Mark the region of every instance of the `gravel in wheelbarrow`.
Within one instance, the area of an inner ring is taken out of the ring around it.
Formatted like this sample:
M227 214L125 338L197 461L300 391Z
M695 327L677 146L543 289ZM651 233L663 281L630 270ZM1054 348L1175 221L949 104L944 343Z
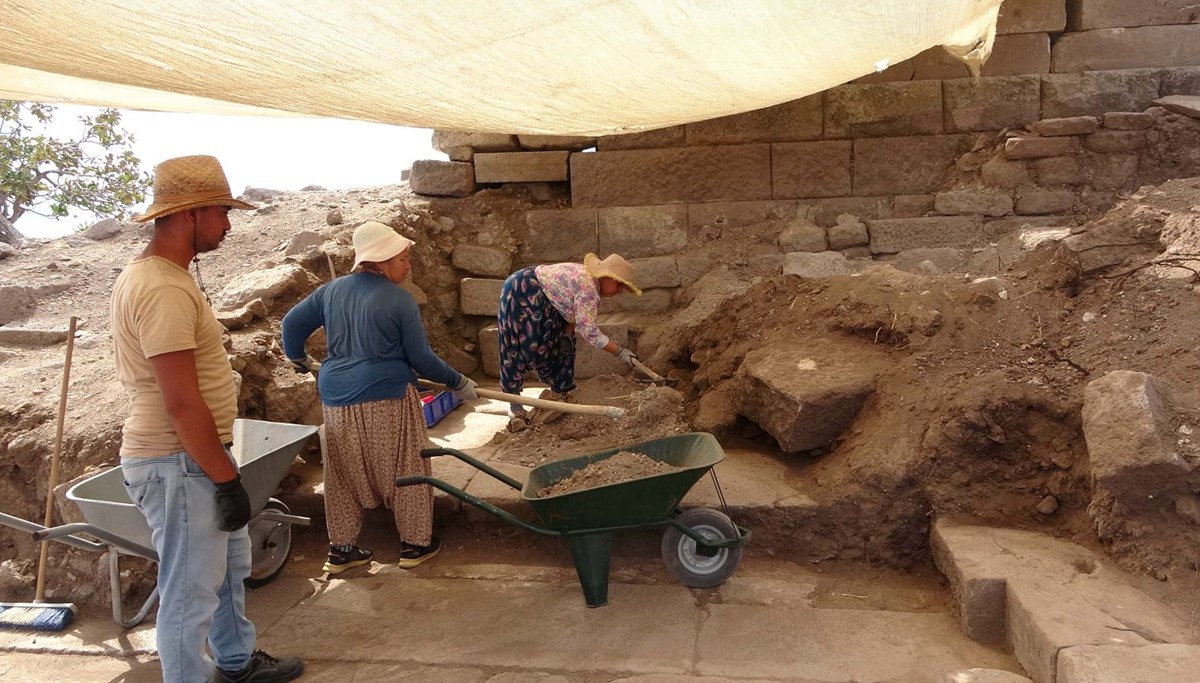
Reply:
M539 491L538 496L544 497L612 484L671 471L673 466L642 454L629 451L621 451L605 459L591 463L561 480Z

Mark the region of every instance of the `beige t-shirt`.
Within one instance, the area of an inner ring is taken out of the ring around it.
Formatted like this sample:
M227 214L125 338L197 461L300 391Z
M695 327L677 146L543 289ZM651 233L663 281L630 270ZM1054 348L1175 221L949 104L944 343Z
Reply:
M130 412L124 424L120 456L155 457L182 451L183 447L172 425L149 358L171 352L194 349L200 391L214 418L221 441L230 442L237 411L236 387L232 368L222 342L223 330L201 292L187 271L176 264L161 257L148 257L132 261L119 276L114 286L111 304L111 315L117 376L130 398Z

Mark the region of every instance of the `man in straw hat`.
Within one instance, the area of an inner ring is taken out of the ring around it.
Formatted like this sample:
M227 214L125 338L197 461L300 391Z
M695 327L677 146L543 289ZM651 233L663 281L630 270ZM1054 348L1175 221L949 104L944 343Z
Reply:
M160 603L157 620L157 647L165 682L286 682L301 676L304 664L297 658L276 659L254 648L257 632L244 613L244 582L251 570L251 545L246 526L251 515L250 502L230 451L238 398L233 372L222 343L222 329L201 290L186 271L198 254L216 250L230 230L229 210L255 207L233 198L219 161L211 156L190 156L166 160L155 168L153 203L136 221L155 221L152 238L142 253L126 266L114 285L111 307L116 373L131 400L119 454L129 497L146 517L157 554ZM204 654L206 639L214 662Z
M525 374L532 368L551 389L553 398L568 400L574 388L575 343L573 334L577 332L588 343L616 356L631 367L635 354L612 341L598 329L596 322L600 298L614 296L626 290L640 297L641 291L633 282L633 268L623 257L615 253L602 260L589 252L582 263L563 263L524 268L510 275L502 287L498 317L502 391L518 395L522 389ZM529 424L530 417L521 405L511 403L509 429L516 432ZM557 413L544 414L546 420L558 417Z

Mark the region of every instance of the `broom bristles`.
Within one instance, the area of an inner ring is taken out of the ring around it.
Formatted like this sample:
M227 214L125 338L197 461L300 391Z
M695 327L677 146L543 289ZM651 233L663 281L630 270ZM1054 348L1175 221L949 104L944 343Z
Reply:
M73 619L77 610L76 606L71 603L54 604L50 603L0 603L0 628L42 631L60 631L65 629Z

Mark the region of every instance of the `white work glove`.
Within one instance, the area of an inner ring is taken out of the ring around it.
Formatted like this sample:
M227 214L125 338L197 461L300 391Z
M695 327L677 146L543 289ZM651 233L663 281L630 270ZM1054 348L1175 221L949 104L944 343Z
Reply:
M318 373L320 369L320 363L311 357L306 355L305 359L299 360L287 358L294 368L296 373L301 374L312 372L314 374Z
M465 375L461 375L462 379L458 386L454 387L453 392L456 398L462 401L469 401L478 400L479 397L476 391L477 383L469 378Z
M629 348L621 348L617 354L617 357L629 367L633 368L633 359L638 358Z

